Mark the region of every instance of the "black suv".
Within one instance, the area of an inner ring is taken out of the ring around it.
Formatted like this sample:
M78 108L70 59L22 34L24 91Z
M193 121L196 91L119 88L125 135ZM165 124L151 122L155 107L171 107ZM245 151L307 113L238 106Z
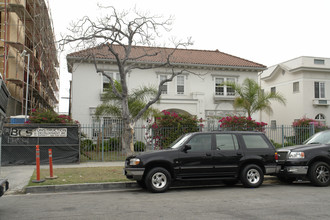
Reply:
M276 170L275 149L268 139L263 133L256 132L228 131L224 132L219 131L215 132L198 132L185 134L172 143L168 149L141 153L141 154L130 156L126 158L124 171L127 178L136 180L139 185L146 188L152 192L165 192L170 186L173 180L187 181L196 180L223 180L224 183L230 185L235 184L240 180L245 187L259 187L262 183L264 178L264 174L274 174Z
M305 141L303 145L300 145L282 148L278 150L278 163L279 167L278 176L281 181L285 182L290 183L298 179L303 180L307 179L311 181L313 185L320 186L330 186L330 130L328 130L317 133Z

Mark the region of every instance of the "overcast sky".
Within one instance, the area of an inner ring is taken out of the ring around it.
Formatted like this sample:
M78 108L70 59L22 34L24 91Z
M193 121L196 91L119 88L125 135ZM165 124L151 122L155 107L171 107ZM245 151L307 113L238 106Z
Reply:
M174 21L170 35L182 40L192 36L194 44L190 49L217 50L268 66L274 65L297 57L304 56L330 57L330 30L329 26L330 16L330 0L205 0L201 1L181 0L169 0L165 1L143 0L49 0L56 38L60 39L60 33L65 33L69 23L86 15L95 17L98 13L97 2L113 6L119 11L130 9L135 6L141 11L148 11L152 14L162 15L165 17L174 16ZM70 75L67 71L65 59L61 58L60 63L61 90L60 95L60 112L68 112L68 100L61 97L68 97Z

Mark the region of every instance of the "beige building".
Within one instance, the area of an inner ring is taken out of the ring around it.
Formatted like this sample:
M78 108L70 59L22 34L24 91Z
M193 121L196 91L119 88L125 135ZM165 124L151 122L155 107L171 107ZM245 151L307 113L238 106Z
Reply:
M330 58L311 57L303 56L270 67L260 75L260 79L261 87L266 91L274 91L279 92L284 95L287 100L286 107L276 102L272 103L273 114L262 113L261 120L269 124L276 125L291 125L296 120L305 117L314 119L319 121L326 125L330 125Z
M0 72L10 92L11 96L7 109L8 115L24 115L27 107L28 114L32 108L47 108L54 109L58 106L59 91L59 87L58 83L59 75L56 68L58 64L53 27L47 0L0 0L1 25L0 26L1 30L0 53L1 58L0 67Z

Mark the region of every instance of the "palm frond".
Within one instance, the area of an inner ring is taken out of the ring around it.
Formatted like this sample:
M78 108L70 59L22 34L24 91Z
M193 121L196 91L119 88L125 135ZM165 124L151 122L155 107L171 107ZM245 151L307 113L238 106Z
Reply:
M118 105L106 104L102 104L98 106L97 107L95 113L95 114L98 118L102 115L112 115L117 117L121 117L121 109Z

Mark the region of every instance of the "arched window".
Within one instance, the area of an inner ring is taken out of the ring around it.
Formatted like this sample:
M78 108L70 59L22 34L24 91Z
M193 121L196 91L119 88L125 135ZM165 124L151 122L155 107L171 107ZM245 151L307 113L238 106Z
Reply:
M320 113L315 116L315 120L319 121L320 122L324 125L326 125L326 118L324 114Z

